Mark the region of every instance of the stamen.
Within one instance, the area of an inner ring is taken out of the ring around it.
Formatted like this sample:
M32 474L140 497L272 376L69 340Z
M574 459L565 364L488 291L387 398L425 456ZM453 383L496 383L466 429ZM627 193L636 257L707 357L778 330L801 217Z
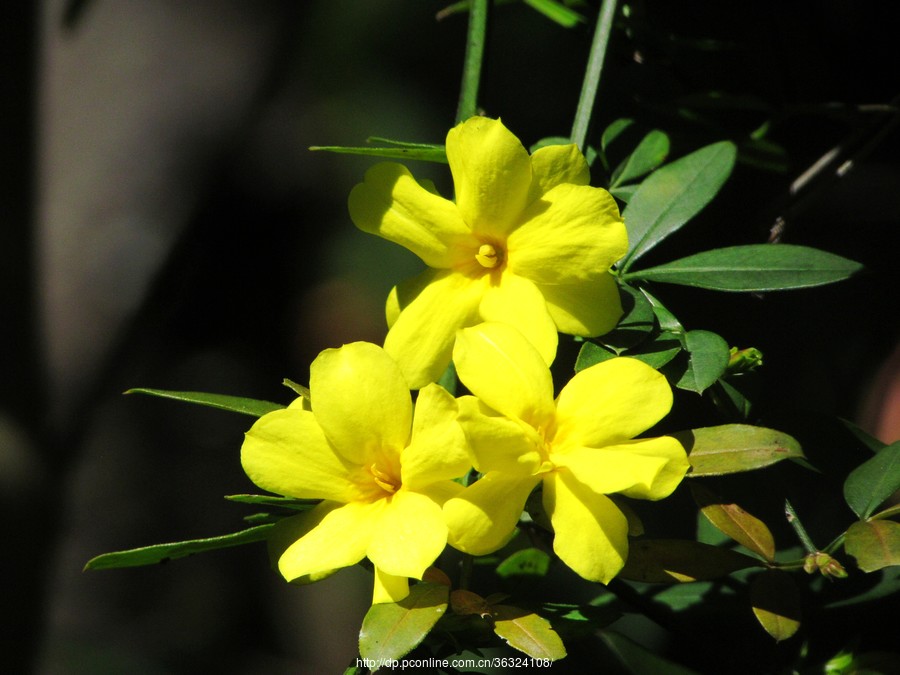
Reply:
M372 474L377 485L387 492L394 494L399 486L389 474L381 470L376 464L372 464L369 468L370 473Z
M493 268L499 263L499 256L497 250L490 244L482 244L475 256L476 260L485 268Z

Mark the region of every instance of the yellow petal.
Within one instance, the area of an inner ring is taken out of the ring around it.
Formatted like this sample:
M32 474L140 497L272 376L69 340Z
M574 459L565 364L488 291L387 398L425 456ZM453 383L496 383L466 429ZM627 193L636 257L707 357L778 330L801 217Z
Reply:
M475 465L480 472L500 471L510 476L531 476L538 470L544 459L541 453L543 440L533 428L517 419L511 419L495 411L474 396L466 396L459 399L459 423L465 433L465 437L472 452Z
M493 409L512 418L521 419L536 429L550 424L554 414L552 377L545 361L539 353L518 330L509 325L500 323L485 323L459 331L453 357L459 378L471 392Z
M447 529L440 506L426 496L402 488L389 501L375 527L367 551L367 556L378 569L393 575L421 579L423 573L435 560L447 544Z
M306 534L286 549L279 560L278 567L285 579L290 581L296 578L328 571L358 563L365 555L376 526L384 510L384 499L369 503L360 502L338 505L332 502L324 502L310 512L310 529Z
M531 159L519 140L499 121L481 117L473 117L450 130L446 140L446 152L453 177L456 195L456 203L465 222L474 232L501 238L520 222L520 217L529 200L529 190L532 180Z
M599 448L578 448L562 454L553 454L551 458L555 465L567 467L578 481L586 485L595 492L602 494L621 493L631 497L651 499L660 499L670 494L682 479L688 467L685 451L676 440L670 437L645 439Z
M553 448L563 452L567 446L582 446L598 448L623 442L650 428L668 413L672 404L672 391L665 377L651 367L635 359L618 357L590 367L577 373L561 391L557 403L557 430Z
M370 343L355 342L336 349L328 349L319 354L310 367L310 386L312 410L326 436L343 456L360 465L367 465L374 461L371 453L392 448L397 454L407 444L411 430L412 404L409 388L397 364L383 349Z
M604 448L611 453L621 451L634 457L642 456L664 461L657 473L621 492L628 497L655 500L664 498L671 494L683 479L690 466L685 450L677 440L671 437L665 436L657 438L640 439L618 446Z
M375 567L374 572L373 604L393 602L398 602L404 599L409 593L408 581L407 577L391 575Z
M553 550L570 568L587 580L603 583L608 583L621 569L627 556L628 546L627 537L628 527L626 518L608 497L596 493L573 478L567 470L561 469L548 475L543 484L543 505L550 518L554 532Z
M350 193L349 206L351 219L363 231L380 236L403 246L417 255L430 267L447 268L466 257L464 249L470 251L475 241L455 205L451 202L431 192L416 181L405 166L394 163L380 163L367 170L364 182L357 185Z
M608 271L612 265L624 255L627 249L627 234L615 201L608 192L600 188L567 184L561 184L549 191L538 201L531 204L523 215L525 222L508 236L507 247L509 271L538 283L565 284L597 276Z
M464 490L456 497L444 503L444 514L449 530L448 543L459 550L475 555L484 555L497 550L506 544L516 532L516 526L528 496L540 480L538 477L509 477L501 472L489 472Z
M270 531L267 539L268 551L273 568L277 570L279 560L285 551L296 541L307 534L321 519L324 513L338 507L338 502L323 502L318 508L279 520ZM316 582L333 574L337 569L320 571L291 579L291 584L307 584Z
M559 332L586 337L595 337L606 333L615 328L623 313L618 287L611 273L603 273L598 276L569 284L536 284L545 300L547 308Z
M306 499L328 499L347 502L359 495L352 479L354 467L337 453L327 440L313 414L298 407L269 412L257 420L247 433L241 449L241 463L249 478L261 488L278 494Z
M534 283L507 271L501 275L499 284L492 285L487 289L479 309L481 319L486 322L499 322L514 326L537 350L546 364L551 365L555 357L558 341L557 328L548 310L545 299Z
M438 481L447 481L465 475L472 466L464 433L457 420L457 402L449 393L437 384L430 384L421 390L416 401L411 442L401 453L401 467L402 485L414 490Z
M390 329L385 341L385 349L397 362L412 389L419 389L439 378L449 363L457 329L476 322L478 309L486 284L485 279L472 279L463 275L442 270L433 273L430 281L414 296L404 298L402 284L398 289L398 304L402 309L396 321Z
M533 175L532 196L538 198L557 185L568 183L579 185L588 185L590 178L590 169L583 155L575 144L545 146L535 151L531 156Z

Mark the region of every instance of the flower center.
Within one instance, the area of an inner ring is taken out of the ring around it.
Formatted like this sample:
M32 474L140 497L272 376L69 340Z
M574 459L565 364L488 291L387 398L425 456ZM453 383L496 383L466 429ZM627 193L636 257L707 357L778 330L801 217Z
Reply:
M401 484L399 480L389 473L385 471L375 463L374 463L369 466L369 471L372 475L376 484L385 491L392 494L398 490Z
M491 244L485 243L479 247L478 252L475 256L476 259L481 266L488 269L494 268L501 260L499 251Z

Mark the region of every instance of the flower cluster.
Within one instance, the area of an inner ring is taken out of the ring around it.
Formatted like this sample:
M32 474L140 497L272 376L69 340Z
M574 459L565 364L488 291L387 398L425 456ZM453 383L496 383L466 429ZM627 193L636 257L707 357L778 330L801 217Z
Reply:
M290 407L262 416L247 434L241 459L248 476L262 488L289 497L322 500L314 509L279 522L270 543L281 573L290 581L313 581L368 557L375 569L374 602L398 601L408 593L408 578L421 579L447 545L477 556L496 551L512 539L530 494L539 487L559 558L585 579L606 583L622 569L628 550L626 518L607 494L657 500L670 494L689 468L684 450L671 436L633 440L668 413L673 397L665 378L643 362L619 357L578 372L555 398L549 367L556 355L558 332L593 337L612 330L623 313L611 268L627 249L627 236L614 199L605 190L588 186L588 164L574 145L546 146L530 154L500 121L476 116L448 132L446 150L457 196L455 202L445 199L399 164L386 162L373 167L349 197L350 216L359 228L398 243L417 253L428 269L394 288L387 301L388 334L383 347L359 342L324 351L310 366L310 398L299 397ZM452 359L469 395L456 398L435 383ZM414 407L410 390L419 390Z

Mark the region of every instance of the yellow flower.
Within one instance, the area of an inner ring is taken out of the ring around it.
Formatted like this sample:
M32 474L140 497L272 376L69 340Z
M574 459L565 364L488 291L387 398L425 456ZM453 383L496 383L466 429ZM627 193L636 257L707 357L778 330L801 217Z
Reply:
M614 493L654 500L670 495L689 467L684 448L672 437L631 440L667 415L672 403L671 389L663 376L646 364L631 358L611 359L576 373L554 401L551 374L540 356L522 335L506 324L488 323L459 331L453 356L460 379L475 396L458 398L461 422L482 477L444 505L452 547L481 556L502 547L511 537L530 492L541 483L543 506L554 529L554 550L566 564L585 579L606 583L620 571L627 556L627 523L624 515L606 495Z
M429 269L394 288L386 304L389 330L384 347L398 362L413 389L436 380L449 363L457 329L487 321L514 324L534 345L548 365L555 356L559 331L580 336L596 336L612 330L622 313L616 285L608 270L627 250L627 234L614 199L603 189L588 186L589 168L575 145L546 146L530 156L516 137L499 121L476 116L450 130L446 140L446 151L455 186L456 203L446 200L417 182L406 167L392 162L373 166L348 197L351 219L362 230L403 245L421 258Z
M470 463L464 436L456 420L457 408L454 398L436 384L420 391L414 413L409 388L395 362L377 345L359 342L322 352L310 367L310 401L300 398L285 409L267 413L248 432L240 453L244 470L253 482L268 491L296 498L324 500L312 510L278 522L274 538L276 550L282 551L277 566L287 581L313 581L368 557L375 567L374 602L398 601L408 594L408 577L419 578L446 546L447 529L440 506L463 488L451 480L469 471Z

